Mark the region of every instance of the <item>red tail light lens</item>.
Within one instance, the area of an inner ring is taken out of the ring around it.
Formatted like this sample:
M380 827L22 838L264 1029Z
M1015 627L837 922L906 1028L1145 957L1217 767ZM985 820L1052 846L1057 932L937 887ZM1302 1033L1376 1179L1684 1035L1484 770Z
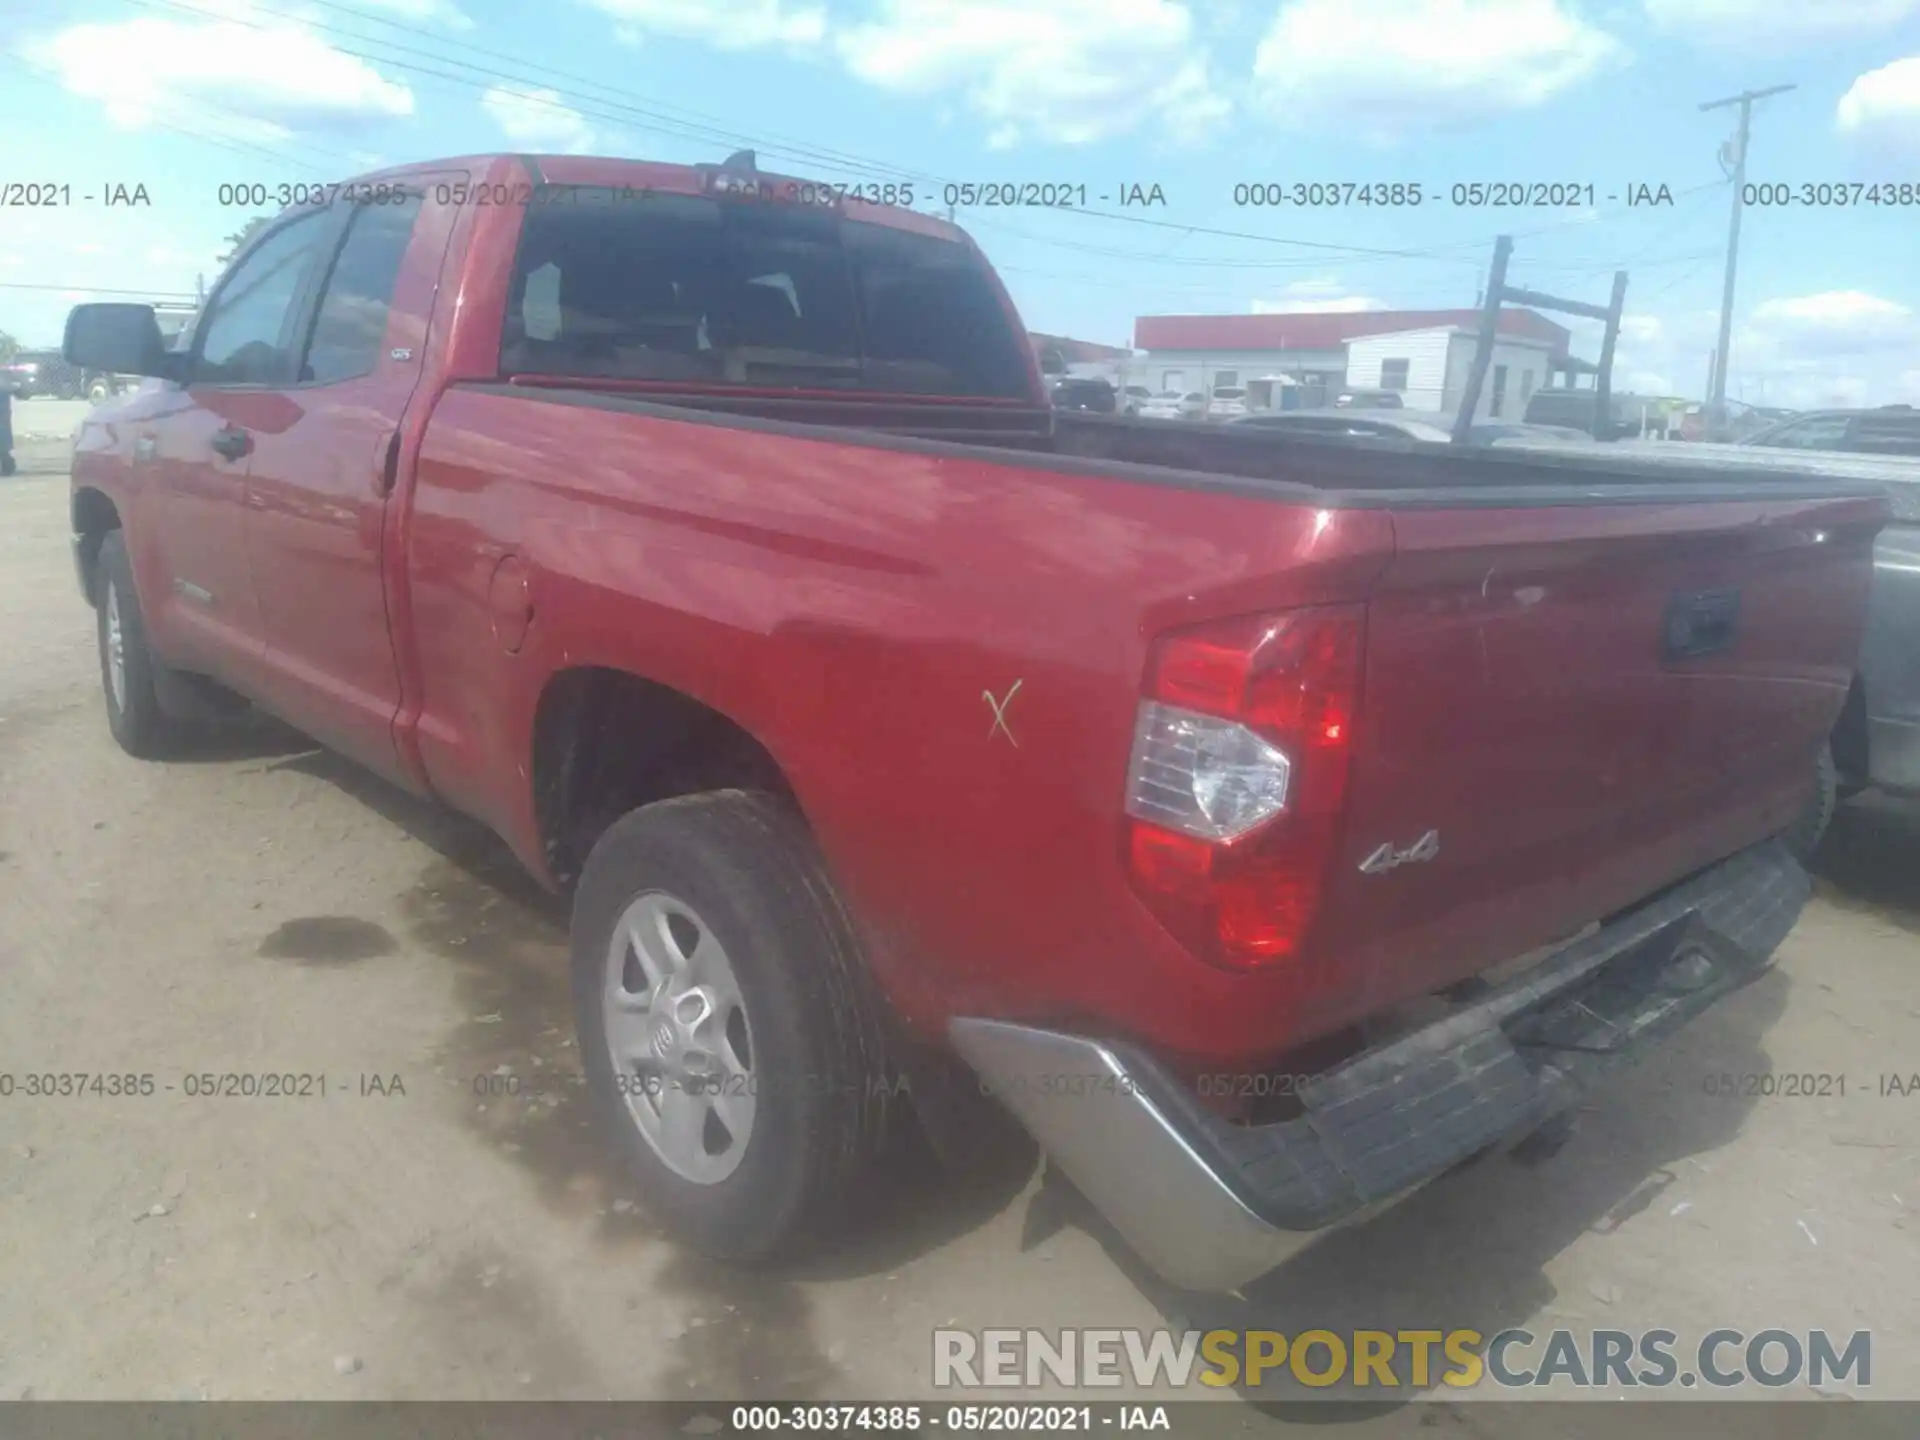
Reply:
M1127 858L1134 888L1169 931L1201 957L1231 968L1252 969L1286 962L1300 953L1316 913L1343 812L1361 675L1364 606L1319 607L1210 625L1165 636L1152 648L1127 794Z

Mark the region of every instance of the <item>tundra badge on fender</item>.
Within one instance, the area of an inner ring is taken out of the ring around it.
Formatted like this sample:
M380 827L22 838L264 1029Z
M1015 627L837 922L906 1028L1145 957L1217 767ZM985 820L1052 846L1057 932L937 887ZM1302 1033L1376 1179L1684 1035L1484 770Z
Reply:
M1390 842L1381 844L1364 859L1358 867L1362 873L1371 874L1385 873L1403 864L1430 861L1437 856L1439 848L1438 830L1428 830L1406 849L1396 849Z

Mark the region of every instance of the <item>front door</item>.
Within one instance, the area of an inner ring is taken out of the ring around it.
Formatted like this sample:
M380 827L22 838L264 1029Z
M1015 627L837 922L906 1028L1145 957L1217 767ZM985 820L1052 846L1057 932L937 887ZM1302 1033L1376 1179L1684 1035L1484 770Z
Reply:
M262 649L262 620L245 556L245 478L252 458L247 428L274 405L274 388L293 374L293 341L306 285L325 246L330 223L322 213L306 212L275 225L247 248L218 283L195 333L183 383L159 393L141 419L132 422L132 477L151 499L149 549L142 557L142 591L160 649L171 662L245 684Z

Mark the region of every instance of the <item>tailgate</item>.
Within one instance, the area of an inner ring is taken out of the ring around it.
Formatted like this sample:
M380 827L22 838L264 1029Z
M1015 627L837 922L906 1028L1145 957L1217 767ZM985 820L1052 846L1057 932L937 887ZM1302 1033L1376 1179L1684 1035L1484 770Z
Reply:
M1562 938L1787 825L1810 794L1815 755L1842 707L1857 656L1883 500L1845 497L1665 503L1642 501L1533 508L1395 508L1396 554L1369 601L1364 675L1344 838L1324 900L1323 933L1350 1003L1379 1006L1428 991Z

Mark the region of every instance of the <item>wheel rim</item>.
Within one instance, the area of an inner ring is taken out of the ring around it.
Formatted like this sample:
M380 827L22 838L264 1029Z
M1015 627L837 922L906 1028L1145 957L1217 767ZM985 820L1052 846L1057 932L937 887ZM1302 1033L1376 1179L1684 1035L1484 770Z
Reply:
M757 1091L751 1030L735 972L721 942L691 906L664 892L650 891L631 901L612 931L601 990L604 1025L614 1073L626 1111L650 1148L674 1173L696 1184L713 1185L730 1176L742 1160L752 1133Z
M125 662L125 641L117 586L110 581L106 588L105 604L107 636L107 671L112 700L117 710L125 708L126 685Z

